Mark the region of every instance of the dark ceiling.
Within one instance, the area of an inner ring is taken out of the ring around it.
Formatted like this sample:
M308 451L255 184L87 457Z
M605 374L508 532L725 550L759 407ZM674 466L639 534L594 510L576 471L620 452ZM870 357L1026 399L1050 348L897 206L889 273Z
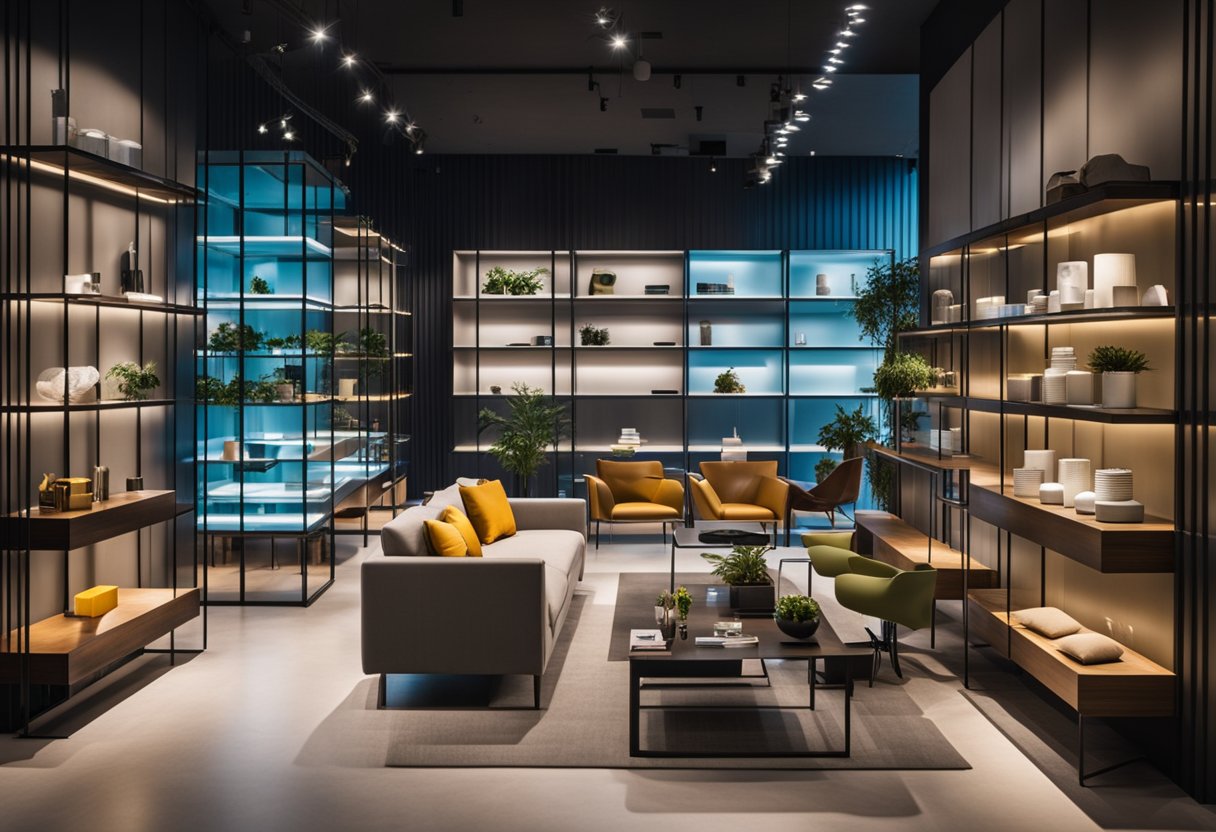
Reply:
M728 155L743 155L756 149L768 110L769 88L779 75L804 88L821 73L827 50L836 43L850 0L638 0L613 3L629 46L614 51L595 25L596 0L426 0L422 2L285 0L208 0L223 27L238 41L249 31L251 52L268 52L277 43L287 43L284 77L291 83L303 67L340 61L339 47L375 64L384 79L349 69L352 100L366 86L375 87L380 104L391 98L428 132L428 152L477 153L588 153L609 147L623 154L651 153L656 145L672 145L661 152L696 152L702 140L725 141ZM833 155L917 155L917 84L919 29L937 0L870 0L832 89L811 93L807 108L813 118L792 141L788 152ZM303 22L324 22L331 37L319 46L308 41ZM640 55L653 65L650 81L635 81L630 67ZM588 91L589 70L598 90Z

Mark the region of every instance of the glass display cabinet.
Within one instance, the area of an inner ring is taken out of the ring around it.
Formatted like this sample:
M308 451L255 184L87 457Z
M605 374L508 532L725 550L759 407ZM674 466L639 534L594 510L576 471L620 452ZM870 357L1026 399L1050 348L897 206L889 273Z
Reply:
M346 361L352 344L335 333L334 222L348 200L345 187L308 156L299 152L225 152L204 154L197 177L202 195L197 238L197 299L206 316L196 353L198 524L207 565L207 603L311 603L333 582L333 512L366 483L371 447L366 427L335 407L357 398L360 361Z

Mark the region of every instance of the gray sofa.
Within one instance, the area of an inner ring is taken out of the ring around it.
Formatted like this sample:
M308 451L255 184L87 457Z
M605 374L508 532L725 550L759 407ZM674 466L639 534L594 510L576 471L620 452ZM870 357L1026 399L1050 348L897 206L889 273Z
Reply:
M381 533L381 552L371 555L362 566L362 662L364 673L380 675L383 695L384 674L525 674L534 676L534 705L540 708L540 681L568 613L575 588L583 573L586 535L585 502L580 499L510 499L518 530L515 535L485 546L482 558L443 558L428 555L422 521L437 518L445 505L461 502L454 488L437 493L428 505L412 507L384 526Z

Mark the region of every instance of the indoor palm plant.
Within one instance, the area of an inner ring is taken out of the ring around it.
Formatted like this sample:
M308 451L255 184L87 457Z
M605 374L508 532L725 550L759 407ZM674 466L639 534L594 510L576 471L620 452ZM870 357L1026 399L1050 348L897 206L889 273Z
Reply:
M772 582L764 555L769 548L765 546L743 546L737 545L726 555L711 553L702 553L701 557L715 566L711 572L730 587L730 606L735 609L750 610L772 610L774 606Z
M540 388L529 388L525 383L517 382L512 385L513 394L506 398L508 412L503 414L489 408L483 408L479 414L479 432L492 427L499 429L499 436L488 450L507 471L515 475L519 496L528 496L531 478L546 461L546 450L569 434L569 419L565 405L557 403Z
M1108 408L1136 408L1136 376L1141 372L1151 370L1146 354L1137 350L1111 345L1103 345L1094 348L1089 357L1088 365L1092 372L1101 373L1102 406Z
M873 419L865 413L865 405L860 405L852 412L846 410L837 403L835 418L820 428L818 441L827 451L842 452L846 459L861 455L865 443L876 439L877 429Z
M808 639L817 631L821 618L819 605L814 599L804 595L783 595L777 603L774 612L774 618L780 630L793 638L800 639Z

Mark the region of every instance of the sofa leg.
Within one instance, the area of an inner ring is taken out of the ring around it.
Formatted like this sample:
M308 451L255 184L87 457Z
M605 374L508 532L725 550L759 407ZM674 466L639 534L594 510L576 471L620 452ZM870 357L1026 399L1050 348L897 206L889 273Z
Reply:
M541 685L542 675L533 675L534 689L534 709L539 710L541 707Z
M379 711L386 707L386 691L387 679L386 674L379 674L378 682L377 699L376 706Z
M600 525L599 521L596 521L595 526L595 547L598 552L600 540Z

